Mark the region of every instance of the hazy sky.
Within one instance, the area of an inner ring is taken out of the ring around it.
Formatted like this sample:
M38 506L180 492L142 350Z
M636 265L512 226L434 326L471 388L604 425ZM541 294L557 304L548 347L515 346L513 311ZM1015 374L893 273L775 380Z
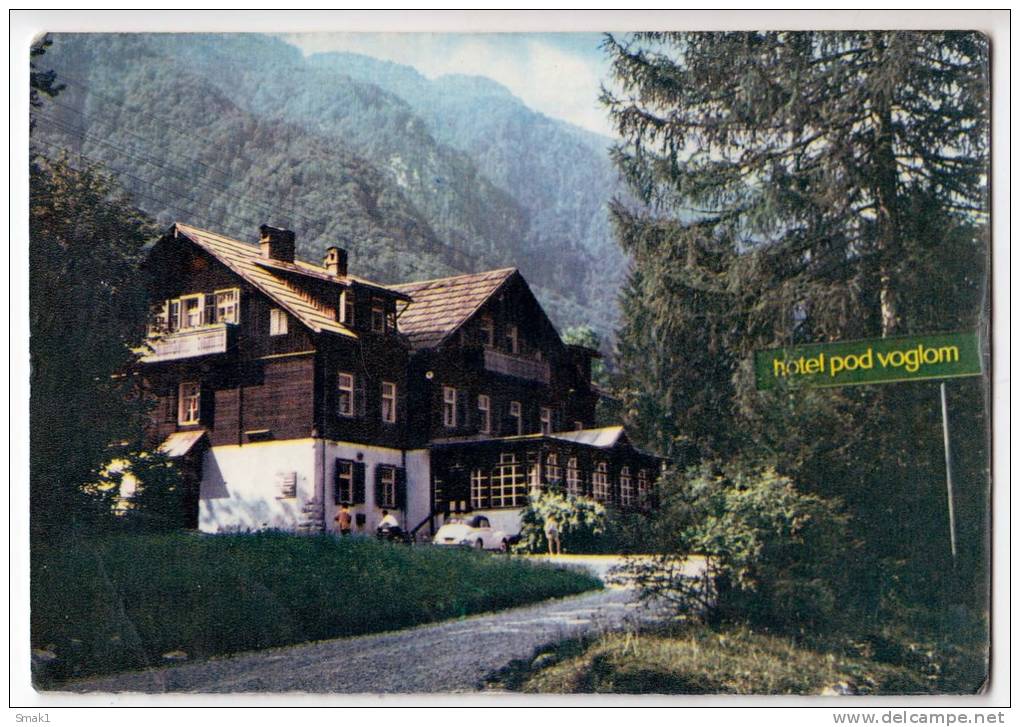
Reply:
M283 36L306 53L333 51L354 52L411 66L430 79L452 73L487 76L504 85L532 108L549 116L565 120L595 132L610 134L605 111L598 104L599 84L607 75L607 63L599 45L603 37L596 33L497 33L476 34L430 33L323 33Z

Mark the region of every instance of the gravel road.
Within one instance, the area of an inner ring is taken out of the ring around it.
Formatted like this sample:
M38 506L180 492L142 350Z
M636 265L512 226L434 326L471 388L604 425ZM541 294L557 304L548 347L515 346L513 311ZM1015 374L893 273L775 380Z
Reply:
M503 611L436 623L405 630L277 648L188 664L79 681L65 685L64 690L73 692L214 693L247 692L370 693L442 693L479 691L485 678L514 659L529 658L541 645L582 634L619 629L656 618L654 611L635 602L634 592L622 586ZM569 565L603 572L612 563L604 558L587 565L576 558Z

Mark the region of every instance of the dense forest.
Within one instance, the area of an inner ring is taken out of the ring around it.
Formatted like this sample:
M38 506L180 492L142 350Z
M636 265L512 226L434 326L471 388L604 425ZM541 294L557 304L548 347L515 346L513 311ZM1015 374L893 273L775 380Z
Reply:
M429 81L410 68L350 54L324 54L307 57L283 40L260 35L55 35L45 57L45 68L54 70L66 88L36 113L33 140L39 152L51 157L66 149L73 164L103 163L145 211L163 225L181 219L251 241L264 221L296 230L300 256L317 260L327 246L339 243L351 250L354 270L387 283L509 265L519 266L558 325L590 324L604 336L615 328L617 289L625 274L624 256L612 240L606 204L616 191L616 174L607 155L609 140L533 112L503 87L485 78L445 77Z

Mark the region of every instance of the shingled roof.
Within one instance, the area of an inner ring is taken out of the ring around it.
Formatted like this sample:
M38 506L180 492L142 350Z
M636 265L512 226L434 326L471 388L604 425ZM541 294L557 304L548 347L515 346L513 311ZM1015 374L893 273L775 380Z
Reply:
M512 267L478 273L389 286L393 289L408 295L412 298L412 304L398 317L398 329L408 337L411 346L415 350L437 346L472 316L518 269Z
M319 308L281 275L275 273L271 267L263 264L267 261L261 256L259 247L181 223L176 223L174 227L177 234L182 235L210 254L263 293L315 332L330 332L352 337L358 336L327 312Z

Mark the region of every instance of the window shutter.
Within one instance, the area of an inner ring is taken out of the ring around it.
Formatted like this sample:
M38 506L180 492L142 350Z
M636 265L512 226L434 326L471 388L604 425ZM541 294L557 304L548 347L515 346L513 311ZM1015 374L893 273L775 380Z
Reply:
M354 504L363 504L365 501L365 464L362 462L353 462L353 498Z
M384 465L377 464L375 467L374 488L374 502L376 507L381 507L384 500L383 485L382 480Z
M355 403L354 408L356 416L361 417L366 417L366 396L365 375L355 375Z
M209 385L204 383L200 386L199 409L199 420L202 425L208 427L213 427L215 414L215 390Z
M340 479L341 465L342 459L336 458L334 465L334 504L338 505L341 504Z

